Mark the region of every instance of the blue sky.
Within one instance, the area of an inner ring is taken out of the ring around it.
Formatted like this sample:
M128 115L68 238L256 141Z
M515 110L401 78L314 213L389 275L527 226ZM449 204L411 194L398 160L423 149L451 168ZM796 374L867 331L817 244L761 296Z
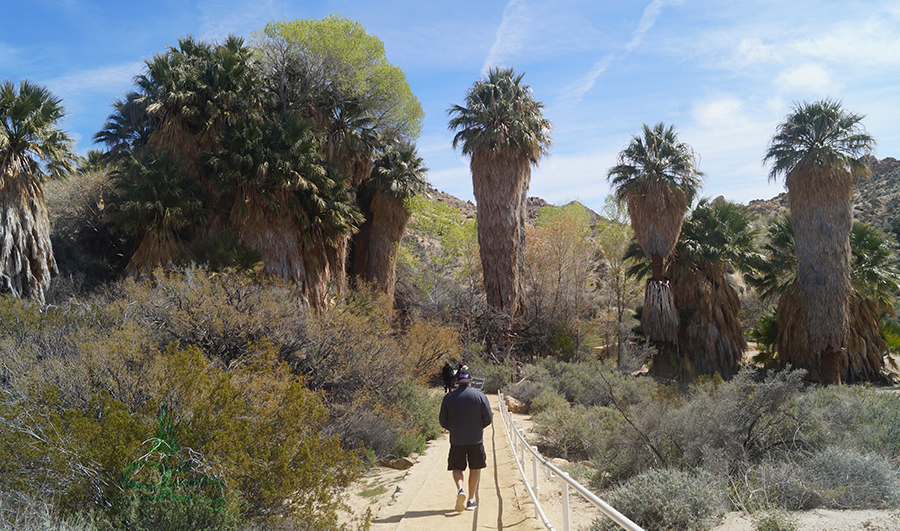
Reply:
M559 205L575 199L597 210L609 192L606 176L618 153L645 122L674 124L681 137L700 155L700 167L707 175L701 195L725 197L745 204L752 199L768 199L783 191L782 182L769 183L761 159L777 124L789 113L793 103L829 97L841 100L847 110L866 115L863 123L878 143L876 156L900 158L900 9L896 0L846 1L769 0L728 2L720 0L533 0L432 2L428 0L289 1L285 0L175 0L132 2L89 0L31 0L5 4L0 39L0 79L29 79L47 86L62 99L69 115L63 126L77 139L79 153L93 147L91 138L111 111L110 102L126 93L146 60L188 34L204 40L221 40L230 33L248 37L268 21L323 17L333 12L357 21L384 42L388 59L405 73L427 116L417 145L430 170L429 179L436 188L464 199L473 199L467 158L452 149L446 109L464 100L466 89L492 65L514 67L532 88L554 127L552 152L534 169L529 193Z

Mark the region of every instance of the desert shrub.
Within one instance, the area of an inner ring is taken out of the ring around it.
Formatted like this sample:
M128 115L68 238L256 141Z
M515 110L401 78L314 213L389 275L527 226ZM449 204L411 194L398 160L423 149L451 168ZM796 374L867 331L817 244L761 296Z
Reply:
M806 407L814 412L822 421L831 440L856 447L864 453L875 452L896 461L900 461L900 404L893 392L886 392L863 386L846 386L818 387L810 390L804 398Z
M340 491L356 478L360 471L358 454L354 451L343 450L337 437L326 438L321 435L328 416L320 395L304 387L303 382L290 374L287 366L278 360L277 351L269 345L258 345L237 365L225 370L212 366L197 348L181 350L171 347L167 350L160 400L177 420L181 420L176 436L180 443L203 456L201 469L239 492L246 515L259 516L275 513L298 514L325 522L336 522L335 510L340 507Z
M520 401L526 408L525 412L536 413L533 409L533 401L539 396L548 393L556 394L551 384L545 381L536 381L529 379L524 379L509 388L505 393ZM564 402L565 397L560 396Z
M482 378L485 380L483 389L485 393L496 393L507 388L519 380L518 373L520 365L512 359L506 359L500 363L489 363L482 360L475 359L467 363L472 373L473 377Z
M204 499L174 500L134 500L122 505L112 517L111 522L114 529L133 531L181 531L185 530L212 531L238 531L241 527L241 519L236 508L230 507L221 507L213 501Z
M216 359L227 364L245 355L250 343L269 340L278 345L283 358L289 358L300 349L299 339L303 338L308 312L298 305L287 288L273 279L261 282L245 275L233 274L211 274L201 268L190 267L177 271L157 271L151 281L140 282L128 279L114 286L105 296L111 308L121 309L109 317L117 322L130 322L154 331L153 339L161 351L170 343L196 346L210 359Z
M579 405L549 409L535 415L535 432L540 450L545 455L565 458L569 460L586 460L603 453L608 444L608 437L621 421L621 416L615 411L601 407L587 407Z
M387 394L388 404L393 404L398 410L408 428L413 430L425 440L436 439L441 435L442 431L438 418L443 395L430 393L429 390L407 380L401 380Z
M532 400L530 407L530 412L534 415L553 410L566 408L570 405L563 396L549 390L544 390L542 393Z
M864 455L853 449L840 448L832 446L814 454L803 463L802 469L805 483L814 486L821 497L825 507L835 509L878 509L888 507L895 507L900 499L900 478L894 466L885 458L876 454Z
M632 479L605 497L606 501L641 527L645 529L657 531L683 531L706 530L712 527L715 519L723 515L726 506L724 493L715 478L707 472L701 470L693 474L673 469L655 469L647 472ZM611 519L605 518L595 522L592 528L596 531L608 531L620 529Z
M325 436L339 436L344 448L349 449L362 447L377 457L392 456L397 439L405 432L396 414L386 414L379 406L376 411L370 406L371 402L364 401L347 404L332 404L330 420L325 430Z

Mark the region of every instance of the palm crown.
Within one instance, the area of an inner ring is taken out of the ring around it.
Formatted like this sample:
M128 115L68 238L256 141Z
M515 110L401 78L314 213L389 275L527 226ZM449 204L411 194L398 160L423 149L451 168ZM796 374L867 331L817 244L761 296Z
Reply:
M863 116L843 110L840 102L833 100L823 100L797 105L792 113L778 127L764 158L764 162L774 162L768 176L771 181L782 175L787 176L796 170L830 172L837 169L856 174L866 172L866 165L859 159L874 148L874 139L867 134L861 124Z
M692 148L679 140L673 126L667 127L661 121L652 128L644 123L642 134L633 136L630 143L619 155L618 164L609 170L608 177L614 188L614 195L619 200L627 202L636 238L646 253L664 258L670 254L678 238L682 223L682 217L695 196L703 175L696 166L696 157Z
M475 83L468 91L466 97L466 106L454 105L448 111L451 116L449 128L458 131L453 140L453 148L462 145L463 154L471 155L480 150L492 152L522 153L528 157L529 162L536 163L547 151L552 142L550 138L551 124L542 114L543 104L535 100L529 86L521 83L524 74L515 75L512 69L491 68L485 77Z

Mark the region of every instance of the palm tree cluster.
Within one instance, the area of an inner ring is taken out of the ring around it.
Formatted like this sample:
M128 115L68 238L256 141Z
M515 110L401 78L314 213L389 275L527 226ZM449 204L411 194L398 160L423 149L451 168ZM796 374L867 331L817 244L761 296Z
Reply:
M405 94L367 93L341 79L341 49L310 51L284 24L267 26L252 48L233 35L221 43L198 42L189 36L146 62L144 72L135 78L136 89L114 103L114 111L94 139L106 145L116 191L111 198L111 219L133 237L134 251L126 270L137 277L185 261L212 262L205 249L219 249L216 262L242 268L260 260L262 272L297 284L302 298L315 309L324 307L328 287L344 288L347 269L364 281L377 283L385 291L393 288L393 254L383 259L383 248L395 247L409 217L403 200L426 189L425 167L413 143L421 110L395 118L385 110L390 102L398 106ZM353 38L365 43L381 43L351 22L336 16L320 21L298 21L308 32L328 32L334 43ZM352 246L354 259L366 263L368 256L377 255L370 268L346 263ZM360 225L378 238L352 241ZM385 63L378 66L396 75L399 70ZM408 88L401 74L395 85Z
M688 373L733 375L747 346L737 317L741 307L737 292L727 277L726 269L738 269L764 299L778 298L776 315L769 323L775 330L776 363L806 369L811 379L827 384L881 378L888 348L879 330L879 318L894 311L892 293L897 292L896 275L884 237L865 224L852 224L852 186L854 177L869 174L865 161L875 142L861 125L862 116L845 111L838 101L823 100L796 105L775 133L763 161L772 163L770 180L784 175L792 216L774 221L760 255L756 250L756 235L746 211L727 202L702 200L688 217L683 218L700 182L693 151L662 124L644 128L620 154L620 163L608 171L617 199L627 203L637 242L626 255L638 263L630 269L633 276L651 272L641 318L644 336L657 348L653 372L664 377L677 376L671 357L674 353Z

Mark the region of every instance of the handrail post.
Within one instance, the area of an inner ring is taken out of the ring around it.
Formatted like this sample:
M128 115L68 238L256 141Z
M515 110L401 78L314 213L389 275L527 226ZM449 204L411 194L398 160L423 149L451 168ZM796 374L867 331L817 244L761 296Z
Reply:
M563 514L563 531L571 531L571 524L569 496L569 485L567 481L563 481L563 493L562 500L563 506L562 510ZM566 474L566 478L568 478L568 474Z
M513 441L513 446L512 450L513 450L514 457L517 463L519 462L518 441L516 437ZM512 420L512 429L513 433L517 434L518 432L517 424L516 420Z
M537 455L537 447L532 447L535 453L532 454L533 460L533 472L534 484L533 489L535 493L535 496L539 499L540 492L539 487L539 463ZM537 505L535 507L535 518L537 519L540 517Z

